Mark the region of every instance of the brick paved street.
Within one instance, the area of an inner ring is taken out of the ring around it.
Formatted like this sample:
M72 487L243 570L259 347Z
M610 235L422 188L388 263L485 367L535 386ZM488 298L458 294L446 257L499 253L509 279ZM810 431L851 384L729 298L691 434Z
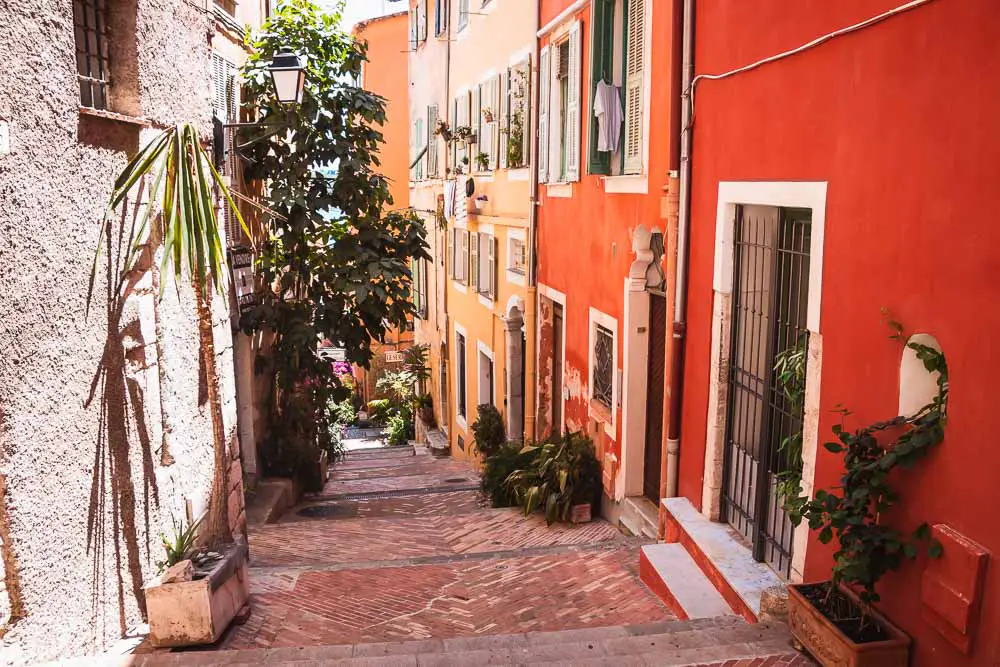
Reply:
M279 523L251 528L253 614L247 623L230 631L219 647L233 649L307 646L556 630L670 620L673 615L638 581L638 544L602 520L578 526L559 524L548 527L540 516L524 517L516 510L483 507L473 489L479 475L467 463L387 450L381 454L356 454L337 466L323 492L294 508ZM363 496L387 491L406 494L387 497Z

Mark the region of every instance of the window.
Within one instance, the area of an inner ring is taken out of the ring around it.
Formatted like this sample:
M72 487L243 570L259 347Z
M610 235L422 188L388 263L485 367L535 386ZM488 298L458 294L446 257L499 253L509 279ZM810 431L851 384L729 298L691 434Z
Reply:
M111 76L110 69L110 53L107 0L74 0L74 25L78 76L81 106L104 110L109 108L108 97Z
M526 128L528 118L530 85L530 61L526 60L498 75L496 86L498 90L499 110L494 110L498 123L496 144L497 162L500 168L518 168L526 166L530 150Z
M442 351L439 367L439 383L440 413L442 416L442 422L439 426L447 433L448 411L448 383L447 358L446 354Z
M614 356L614 335L610 330L600 324L596 324L594 333L593 352L592 383L593 391L592 397L610 410L613 406Z
M469 0L459 0L459 9L458 30L460 31L467 26L469 19Z
M428 304L427 300L428 296L427 277L428 267L427 260L421 259L413 261L412 268L413 302L417 317L426 319L428 312Z
M540 72L542 77L542 92L539 108L539 182L569 182L579 180L580 129L580 81L581 77L580 60L580 21L575 21L570 27L568 37L561 42L543 47L541 55Z
M237 67L232 63L213 51L211 58L213 77L213 108L215 116L225 123L233 123L238 121L239 103L238 96ZM238 161L230 146L234 136L232 131L223 129L221 137L216 137L214 143L215 164L222 175L231 179L237 176ZM228 246L233 247L245 243L245 236L242 227L229 206L222 206L221 211Z
M590 103L588 111L589 126L588 172L594 174L641 174L643 169L643 124L645 49L645 0L595 0L592 5L593 45L591 58ZM616 87L622 109L622 128L616 152L598 151L598 122L592 110L598 84L601 80Z
M476 284L479 293L491 299L495 299L496 295L496 240L492 235L484 233L478 233L478 277Z
M457 414L464 420L467 415L466 386L466 338L464 334L456 331L456 355L457 373L456 400Z
M435 133L439 119L438 105L429 105L427 111L426 146L427 146L426 161L427 165L426 174L428 178L435 178L439 176L438 165L438 138Z
M495 405L494 384L494 364L492 356L492 352L481 343L479 343L478 361L479 381L478 405L486 404Z
M417 118L414 122L411 132L410 149L411 169L410 180L418 181L424 179L424 158L428 147L423 143L425 139L423 124L423 119Z
M453 100L452 117L453 121L452 126L453 131L459 127L469 127L475 129L470 120L470 107L472 103L470 92L463 92ZM452 148L452 162L458 174L459 167L463 173L470 173L469 164L470 160L469 149L467 142L456 141L451 144Z
M226 12L231 16L235 16L236 8L236 4L235 0L215 0L214 4L222 9Z
M417 4L410 9L410 34L411 50L415 48L426 41L427 33L427 0L418 0Z
M478 292L481 277L480 264L480 244L478 240L479 235L475 234L471 236L470 251L470 284L474 291Z
M526 273L526 245L524 240L516 238L509 238L509 244L508 270L523 275Z
M449 0L435 0L435 36L440 36L444 34L447 28L450 8L450 4Z
M463 285L468 283L469 257L469 231L462 229L452 228L449 238L449 253L452 258L452 278Z

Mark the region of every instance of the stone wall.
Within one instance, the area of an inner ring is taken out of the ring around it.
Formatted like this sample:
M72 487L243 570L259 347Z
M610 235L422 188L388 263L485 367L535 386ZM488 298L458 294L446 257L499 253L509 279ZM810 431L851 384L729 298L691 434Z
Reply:
M28 0L0 8L0 45L10 66L0 78L0 120L10 124L11 153L0 158L0 488L5 490L0 516L6 596L15 614L0 647L0 662L27 662L101 651L142 620L141 584L155 574L163 554L159 536L190 509L197 515L207 507L212 471L212 430L199 359L194 297L189 286L166 285L160 302L152 270L139 277L117 328L108 326L107 277L115 273L106 250L99 261L92 308L86 315L88 283L101 220L114 178L137 148L161 127L180 121L196 121L206 137L211 129L210 15L194 3L171 0L108 0L109 11L133 21L135 34L113 34L117 81L135 83L116 110L143 116L151 126L80 113L71 1ZM244 525L228 299L215 295L216 351L231 458L229 504L233 524Z

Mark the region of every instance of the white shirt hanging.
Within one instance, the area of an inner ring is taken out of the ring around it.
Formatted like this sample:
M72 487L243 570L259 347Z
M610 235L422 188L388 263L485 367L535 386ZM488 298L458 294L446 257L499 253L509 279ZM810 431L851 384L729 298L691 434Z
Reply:
M623 116L623 111L618 87L608 84L601 80L597 84L593 110L598 122L598 152L614 152L618 150Z

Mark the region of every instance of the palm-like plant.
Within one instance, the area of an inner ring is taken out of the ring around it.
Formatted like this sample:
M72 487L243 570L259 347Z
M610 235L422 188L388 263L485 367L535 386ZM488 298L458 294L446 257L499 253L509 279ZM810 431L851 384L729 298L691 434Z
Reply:
M227 455L212 325L212 300L213 288L224 294L226 284L225 257L215 206L215 192L221 192L243 229L249 233L237 206L201 143L196 128L190 124L178 124L163 131L133 157L117 179L106 210L90 279L88 311L105 234L110 234L113 213L131 198L141 206L144 190L148 198L124 239L125 260L110 292L113 304L111 325L116 324L129 289L144 271L143 253L154 253L158 244L163 246L161 276L172 274L178 289L185 278L192 282L196 298L200 348L207 381L207 394L213 429L214 465L212 492L205 538L210 543L231 541L227 501Z

